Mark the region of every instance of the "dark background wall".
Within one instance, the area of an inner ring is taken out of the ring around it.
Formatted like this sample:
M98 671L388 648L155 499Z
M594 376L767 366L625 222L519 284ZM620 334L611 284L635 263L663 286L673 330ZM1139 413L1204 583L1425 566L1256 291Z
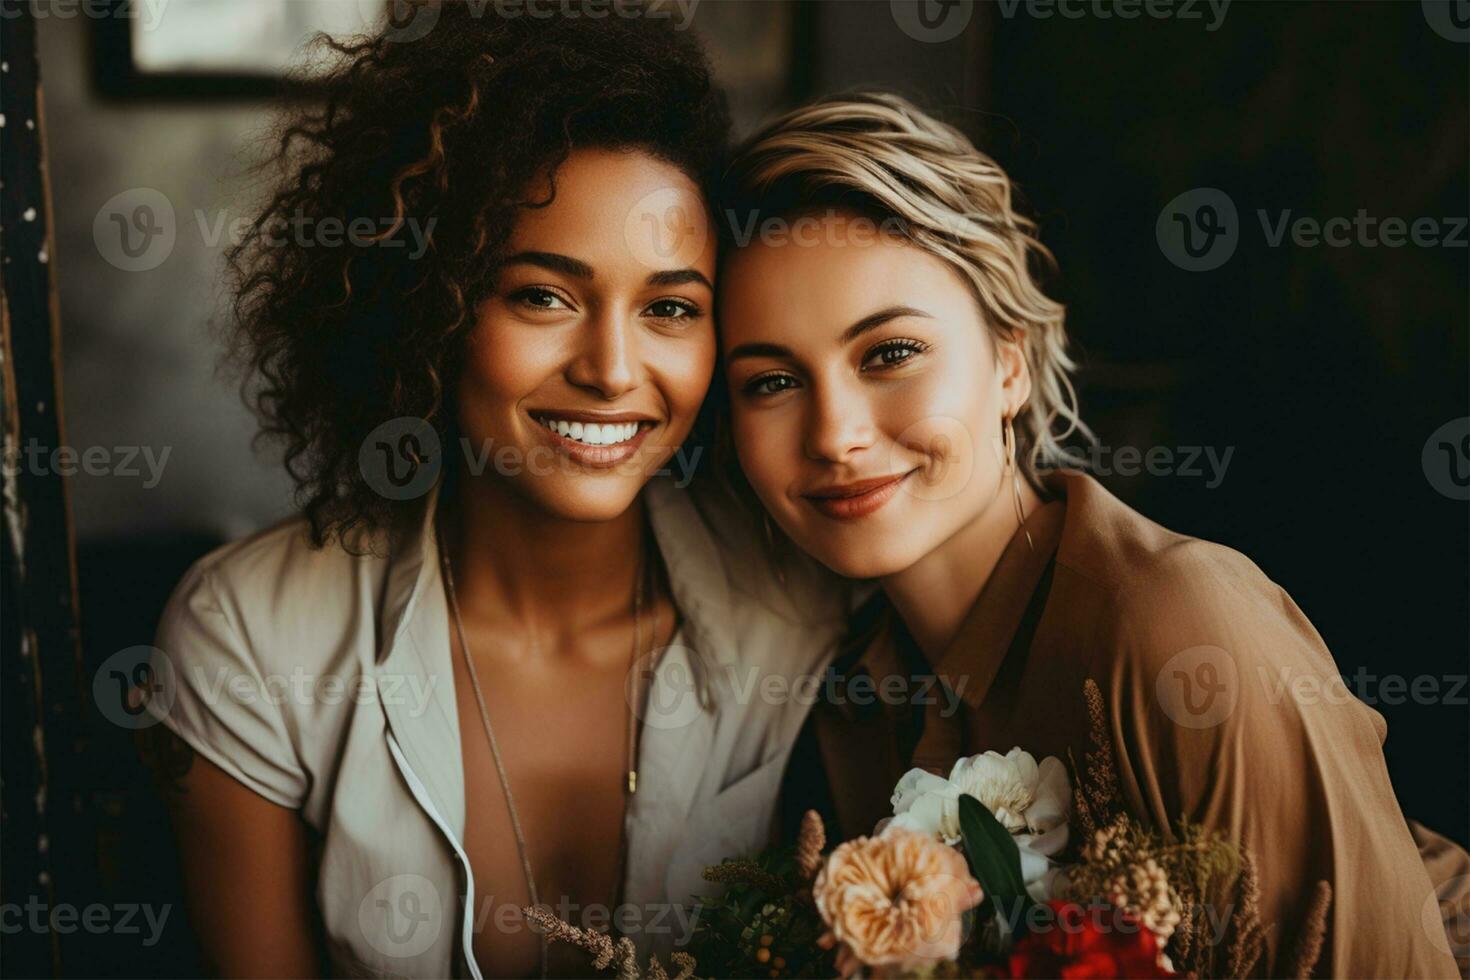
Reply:
M1467 130L1470 50L1455 2L1250 2L1154 5L1170 16L1117 17L1129 5L1046 3L706 0L695 24L712 32L720 74L737 90L742 125L806 95L871 83L903 91L963 128L1019 181L1062 267L1054 290L1066 301L1080 357L1082 409L1101 439L1100 476L1111 489L1163 524L1243 550L1291 594L1321 632L1353 691L1389 719L1388 763L1405 812L1463 842L1470 838L1470 690L1470 509L1466 503L1470 398ZM272 461L249 451L250 421L230 388L213 377L218 249L199 234L193 212L248 214L241 170L270 106L260 96L204 97L202 91L120 99L95 81L97 24L77 15L38 23L49 126L69 443L172 449L158 485L116 476L74 476L83 642L90 670L124 647L149 642L161 603L186 564L208 547L287 513L286 487ZM171 906L162 942L145 946L141 935L75 933L64 938L63 963L73 976L196 974L164 821L123 732L97 717L84 751L93 789L76 833L55 844L92 878L72 900ZM120 271L98 248L93 222L113 196L142 186L160 190L177 209L179 236L169 260L146 272ZM1459 244L1384 246L1355 235L1344 245L1272 243L1260 220L1354 218L1361 210L1376 220L1430 218L1441 237L1460 223ZM1192 221L1199 245L1212 205L1226 230L1197 261L1157 230ZM1125 448L1171 450L1161 473L1127 476ZM1186 472L1187 447L1208 447L1226 468Z
M1239 548L1288 591L1321 632L1354 693L1388 717L1387 757L1405 812L1466 841L1470 720L1466 686L1470 584L1470 506L1441 492L1448 471L1426 472L1420 456L1433 431L1470 409L1467 309L1470 251L1467 247L1467 47L1433 31L1419 3L1234 3L1213 32L1202 21L1004 18L990 5L990 113L975 119L980 139L1025 187L1064 272L1060 286L1085 363L1083 401L1104 445L1234 448L1219 486L1185 475L1104 478L1118 492L1165 525ZM1180 268L1157 242L1156 222L1173 200L1199 188L1217 188L1239 215L1201 272ZM1341 247L1270 240L1282 220L1356 218L1361 211L1374 220L1431 218L1439 235L1457 235L1457 245L1386 247L1375 229Z

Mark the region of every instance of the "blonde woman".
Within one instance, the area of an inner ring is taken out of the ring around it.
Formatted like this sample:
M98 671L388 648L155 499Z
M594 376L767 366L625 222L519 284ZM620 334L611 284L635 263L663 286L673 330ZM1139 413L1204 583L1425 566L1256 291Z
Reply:
M1269 929L1259 971L1288 971L1314 886L1327 880L1334 894L1318 974L1343 976L1447 976L1456 973L1442 934L1435 931L1434 886L1393 794L1382 752L1384 719L1363 703L1285 698L1261 678L1308 677L1323 684L1338 674L1323 641L1288 595L1239 552L1163 529L1126 506L1085 473L1065 468L1057 431L1079 428L1061 307L1038 288L1031 267L1051 258L1015 205L1007 174L957 132L895 96L873 95L825 100L790 113L747 141L730 170L725 214L737 240L722 261L719 310L731 429L743 473L771 518L793 543L845 577L877 580L890 613L849 671L883 675L903 672L904 654L920 653L960 704L955 713L929 708L915 747L905 710L841 721L819 752L844 833L860 832L882 815L894 775L908 764L945 771L958 756L1020 745L1037 756L1078 754L1088 745L1083 681L1096 680L1105 695L1125 798L1134 814L1160 824L1184 817L1222 830L1254 854L1261 879L1260 916Z

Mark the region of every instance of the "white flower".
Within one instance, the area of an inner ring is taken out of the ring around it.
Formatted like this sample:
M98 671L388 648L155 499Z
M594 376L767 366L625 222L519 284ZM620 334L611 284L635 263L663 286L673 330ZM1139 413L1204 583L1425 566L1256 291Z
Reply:
M894 817L889 826L899 826L938 836L950 845L958 844L961 839L958 818L959 787L949 780L916 768L906 773L896 785L892 798Z
M992 751L957 761L948 780L961 792L976 796L1012 834L1023 832L1044 833L1065 822L1071 791L1065 768L1056 757L1046 757L1039 766L1032 755L1017 747L1003 757Z
M974 796L1015 836L1021 858L1022 876L1033 898L1040 900L1051 896L1057 874L1050 859L1065 847L1068 836L1067 819L1072 793L1065 767L1056 757L1047 757L1038 765L1033 756L1017 747L1004 756L992 751L957 761L947 780L917 768L909 771L899 780L892 797L894 817L887 825L934 835L952 845L960 843L958 800L963 793Z

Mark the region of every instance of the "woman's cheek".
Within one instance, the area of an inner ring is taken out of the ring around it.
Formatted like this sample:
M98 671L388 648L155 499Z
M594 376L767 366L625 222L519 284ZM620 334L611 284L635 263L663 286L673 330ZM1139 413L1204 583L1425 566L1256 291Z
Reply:
M736 409L733 430L738 460L749 483L768 508L777 503L781 494L775 489L778 483L777 474L783 469L792 469L792 463L782 464L782 458L787 452L774 433L758 424L756 412Z
M976 451L983 440L974 423L975 413L945 394L955 389L944 384L941 376L929 376L912 385L895 386L875 409L875 417L882 431L890 434L889 447L890 455L885 472L904 472L917 467L918 472L904 484L906 492L921 500L940 501L952 499L970 487L983 463Z
M675 428L681 438L688 433L708 393L713 376L716 352L713 338L697 341L692 339L663 348L656 363L664 367L659 386L663 393L670 416L671 427Z

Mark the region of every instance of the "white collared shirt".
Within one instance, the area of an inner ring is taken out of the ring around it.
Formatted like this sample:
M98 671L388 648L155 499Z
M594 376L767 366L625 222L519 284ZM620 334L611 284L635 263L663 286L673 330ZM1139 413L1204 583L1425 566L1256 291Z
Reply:
M414 531L393 538L385 556L351 555L336 544L311 548L304 518L287 521L217 549L194 564L176 588L162 616L153 657L158 687L147 709L200 753L265 799L300 812L322 839L316 891L336 975L479 978L472 950L476 894L494 894L494 883L474 881L462 844L466 805L446 606L433 524L437 484ZM712 892L700 872L725 857L750 854L769 842L785 763L854 601L849 588L809 563L793 564L779 583L761 553L759 534L735 507L657 479L645 491L651 522L683 624L655 668L640 738L638 790L626 813L629 852L624 892L643 959L687 938L689 897Z

